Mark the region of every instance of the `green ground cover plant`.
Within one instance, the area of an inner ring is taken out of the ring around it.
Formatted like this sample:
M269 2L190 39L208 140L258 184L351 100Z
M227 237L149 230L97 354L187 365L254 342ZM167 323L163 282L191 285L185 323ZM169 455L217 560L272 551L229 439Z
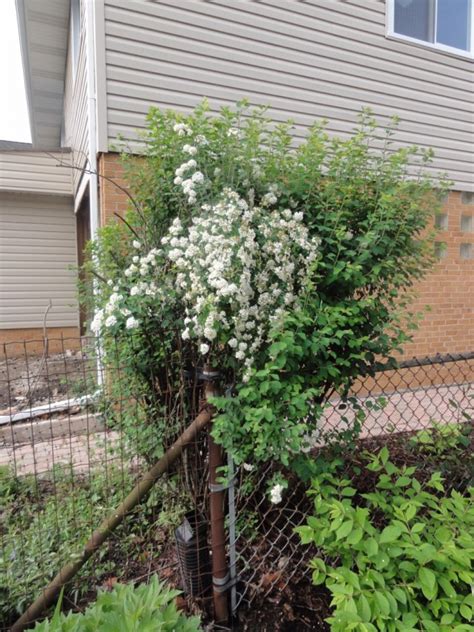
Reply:
M376 476L374 490L361 494L341 467L341 459L326 463L312 479L310 493L314 500L314 515L307 519L307 524L297 529L303 544L314 544L321 553L312 560L313 584L325 584L332 596L332 616L327 620L334 632L353 630L364 632L421 632L470 631L474 606L474 597L472 593L474 552L474 487L461 494L454 489L447 495L440 472L434 472L425 482L419 483L416 467L396 466L389 458L389 450L385 447L376 454L366 455L366 468Z
M187 617L178 610L175 603L175 599L180 593L175 590L171 590L159 582L155 575L149 583L136 586L130 585L116 585L112 591L99 593L97 600L86 609L84 613L72 613L65 615L60 613L60 602L52 619L39 623L34 628L35 632L115 632L198 632L202 630L199 617Z
M5 467L0 473L0 620L5 626L22 613L65 563L73 559L98 525L123 499L133 487L134 473L109 462L106 470L93 470L86 475L75 475L67 469L57 467L42 480L30 476L17 478ZM147 500L131 513L115 533L110 547L102 547L67 588L67 604L72 605L96 591L108 577L120 578L129 574L129 560L140 560L150 549L157 555L163 539L170 536L173 527L177 526L186 506L186 500L171 480L166 486L156 487Z

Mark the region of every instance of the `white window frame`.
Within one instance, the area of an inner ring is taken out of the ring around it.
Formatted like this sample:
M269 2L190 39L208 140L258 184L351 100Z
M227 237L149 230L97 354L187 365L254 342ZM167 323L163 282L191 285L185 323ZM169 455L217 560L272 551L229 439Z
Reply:
M386 25L386 34L388 38L403 41L423 47L428 48L453 55L470 59L474 59L474 0L471 0L471 6L470 51L466 51L439 43L434 43L411 37L395 32L394 28L395 18L395 0L387 0ZM437 10L435 16L435 34L436 32L436 26ZM437 8L437 0L436 1Z

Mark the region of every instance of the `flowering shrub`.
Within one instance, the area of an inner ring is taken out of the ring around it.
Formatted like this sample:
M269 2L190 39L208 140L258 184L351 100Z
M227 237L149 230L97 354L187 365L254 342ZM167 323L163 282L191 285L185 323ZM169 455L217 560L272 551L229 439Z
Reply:
M322 401L333 388L347 389L360 372L373 365L375 357L386 358L409 337L404 332L413 320L407 309L411 285L426 271L432 258L428 224L444 185L424 175L423 167L430 157L413 149L388 152L393 128L381 133L369 113L362 113L360 126L349 140L329 138L320 124L312 127L305 142L294 148L290 125L273 126L260 109L248 111L244 103L211 117L205 104L187 117L154 109L150 114L147 158L139 163L126 159L136 205L122 226L106 227L93 247L92 268L100 282L91 329L104 338L104 348L120 355L128 387L141 404L148 422L144 436L147 450L174 432L162 395L165 387L182 388L182 368L207 363L220 370L227 387L227 395L214 401L220 412L214 423L214 437L232 452L237 462L253 463L270 458L286 463L304 446L310 423L316 422ZM166 365L166 378L159 372Z

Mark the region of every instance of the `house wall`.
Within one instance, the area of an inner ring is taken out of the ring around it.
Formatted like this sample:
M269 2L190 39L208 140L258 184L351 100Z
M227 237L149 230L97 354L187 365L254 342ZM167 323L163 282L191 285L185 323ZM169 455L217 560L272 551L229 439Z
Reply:
M66 335L77 334L78 318L76 275L71 266L76 266L76 225L71 196L63 196L42 194L5 192L0 192L0 343L25 339L25 337L42 339L45 314L50 300L53 304L45 319L49 331L51 327L56 335L60 330Z
M45 193L67 195L72 193L72 175L70 165L70 152L0 151L0 191L15 191Z
M72 151L71 156L73 168L72 177L74 192L78 190L83 174L82 169L87 166L88 156L89 134L87 90L87 59L85 13L85 3L83 0L81 7L80 38L76 69L74 71L73 62L71 31L69 35L69 42L66 68L64 102L64 132L63 145L70 147Z
M401 119L399 141L434 148L437 157L435 167L447 171L454 181L456 190L474 190L472 140L474 136L474 108L472 99L473 61L468 59L385 37L385 2L376 1L264 0L258 2L227 0L160 0L156 2L120 0L105 0L107 131L109 144L114 144L119 134L134 147L138 129L143 128L149 107L155 105L187 111L207 96L214 108L231 104L245 96L252 102L271 105L270 113L277 122L291 118L296 122L296 136L303 137L306 127L316 119L327 118L329 131L343 135L351 132L361 106L370 106L383 122L396 113Z
M433 270L416 288L419 295L414 307L423 311L428 305L430 310L425 313L420 328L414 335L413 343L406 346L405 355L418 357L435 353L451 353L474 351L474 195L466 193L453 192L449 196L444 206L443 212L447 226L438 233L437 241L445 245L444 255L435 266Z
M100 225L103 226L106 224L117 220L117 216L124 216L129 206L129 199L124 191L128 189L128 184L125 178L124 169L118 154L114 153L105 153L100 155L98 162L99 180L99 205Z

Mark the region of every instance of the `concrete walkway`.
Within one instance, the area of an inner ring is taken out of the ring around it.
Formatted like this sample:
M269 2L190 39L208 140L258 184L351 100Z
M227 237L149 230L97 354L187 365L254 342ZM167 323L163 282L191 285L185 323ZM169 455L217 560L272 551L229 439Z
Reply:
M79 472L103 466L108 462L120 459L121 436L118 432L106 430L101 420L93 415L72 415L67 418L54 418L4 426L0 430L0 466L8 466L18 475L32 474L39 475L46 474L54 465L69 466ZM441 423L459 423L465 421L461 411L474 414L474 383L449 386L445 385L403 390L387 395L368 396L356 398L366 414L361 437L372 437L394 432L415 431L432 426L433 421ZM355 413L350 407L341 404L341 400L335 399L330 402L318 429L313 435L314 445L322 444L325 433L343 430L352 426ZM378 409L371 407L382 396L385 400L385 407Z

